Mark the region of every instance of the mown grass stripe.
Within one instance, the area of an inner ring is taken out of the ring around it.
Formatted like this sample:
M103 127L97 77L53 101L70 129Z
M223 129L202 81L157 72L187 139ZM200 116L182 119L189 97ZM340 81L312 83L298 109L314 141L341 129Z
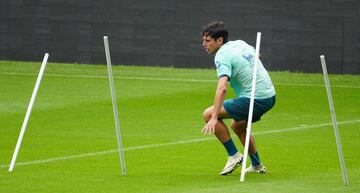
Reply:
M120 76L115 76L112 78L116 79L137 80L145 80L162 81L166 81L187 82L196 82L211 83L215 83L216 79L212 80L194 79L171 78L149 77L142 77ZM72 74L74 75L68 74L44 74L44 76L49 77L55 77L76 78L91 78L106 79L109 78L105 75L84 75ZM294 86L315 87L325 87L325 85L323 84L306 84L300 83L302 84L296 83L274 83L275 85L288 86ZM0 75L19 76L37 76L37 74L31 73L20 73L2 72ZM359 90L360 86L352 85L331 85L331 87L346 88L355 88Z
M102 155L114 153L119 151L116 149L110 149L112 150L107 150L95 152L86 153L82 154L51 158L47 159L30 161L26 162L19 162L15 165L20 166L40 164L59 161L74 159ZM204 138L199 138L187 140L183 140L166 143L158 144L153 144L137 146L130 147L124 148L124 151L128 151L137 150L147 149L161 147L176 145L193 143L212 140L216 140L215 139L214 137L206 137ZM295 127L285 129L281 129L259 132L254 132L253 135L263 135L267 134L280 133L296 131L310 129L320 128L330 126L333 124L331 123L322 123L324 124L308 125L307 125ZM360 123L360 119L358 120L351 120L338 122L338 125L351 124L353 124ZM9 167L9 165L0 165L0 168L5 168Z

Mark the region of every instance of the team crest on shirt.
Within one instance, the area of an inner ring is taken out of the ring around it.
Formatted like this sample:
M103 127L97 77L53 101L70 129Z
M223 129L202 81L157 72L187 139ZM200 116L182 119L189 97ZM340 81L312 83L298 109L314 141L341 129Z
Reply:
M217 61L215 61L216 69L219 69L221 65L221 62Z
M248 62L252 62L254 57L254 56L248 53L247 54L243 54L243 58L245 58Z

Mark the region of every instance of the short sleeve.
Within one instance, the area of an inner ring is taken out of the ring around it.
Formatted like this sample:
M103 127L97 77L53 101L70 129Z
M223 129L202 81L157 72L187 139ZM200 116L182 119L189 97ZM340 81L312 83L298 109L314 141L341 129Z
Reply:
M218 78L220 78L224 76L228 76L230 80L232 72L232 70L230 61L225 59L226 58L217 58L216 57L215 62L217 73Z

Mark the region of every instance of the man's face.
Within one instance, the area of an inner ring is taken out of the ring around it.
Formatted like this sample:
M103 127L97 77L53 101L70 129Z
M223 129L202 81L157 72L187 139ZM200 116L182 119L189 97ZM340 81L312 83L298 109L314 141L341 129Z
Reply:
M216 40L214 40L214 39L210 37L210 35L205 34L202 39L203 39L202 47L206 50L205 51L209 54L216 52L223 44L223 38L219 38Z

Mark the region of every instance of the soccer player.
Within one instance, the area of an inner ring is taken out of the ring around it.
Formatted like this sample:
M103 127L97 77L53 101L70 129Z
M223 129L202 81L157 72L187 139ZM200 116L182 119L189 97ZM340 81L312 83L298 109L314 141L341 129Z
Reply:
M232 119L231 127L238 137L243 145L245 144L246 132L252 83L253 66L255 59L255 49L242 40L228 41L228 31L225 25L220 21L214 21L203 27L202 32L202 47L210 54L215 53L214 61L216 68L218 80L217 87L215 94L213 105L203 112L203 117L206 123L201 132L207 134L214 133L218 139L224 146L228 154L228 160L220 175L227 175L236 169L243 162L243 155L238 151L231 138L228 128L223 120L228 118ZM259 60L257 67L256 87L253 114L252 122L259 121L262 115L273 107L275 103L275 90L267 71ZM259 154L256 148L253 136L251 135L249 147L249 156L251 160L251 166L247 168L246 172L266 173L266 169L260 160ZM231 99L225 100L228 81L236 93L236 97Z

